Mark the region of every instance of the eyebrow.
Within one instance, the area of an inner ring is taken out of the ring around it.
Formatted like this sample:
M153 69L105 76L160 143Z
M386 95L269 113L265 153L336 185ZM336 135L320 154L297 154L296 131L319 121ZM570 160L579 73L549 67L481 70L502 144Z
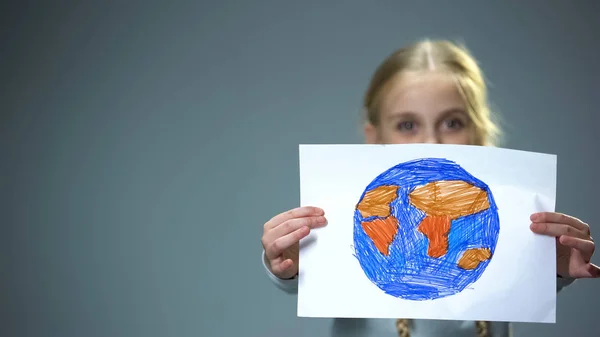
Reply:
M402 118L409 118L414 119L418 117L418 114L415 113L410 111L404 111L400 112L395 112L391 113L388 117L390 120Z
M419 115L419 114L416 113L411 111L402 111L398 112L394 112L387 118L390 119L407 118L417 119ZM459 114L464 115L467 117L469 117L467 112L462 108L457 107L453 107L442 111L439 114L440 117L443 118L453 114Z
M465 109L456 107L454 108L452 108L442 111L439 116L446 117L450 115L455 114L465 115L467 117L469 117L469 115Z

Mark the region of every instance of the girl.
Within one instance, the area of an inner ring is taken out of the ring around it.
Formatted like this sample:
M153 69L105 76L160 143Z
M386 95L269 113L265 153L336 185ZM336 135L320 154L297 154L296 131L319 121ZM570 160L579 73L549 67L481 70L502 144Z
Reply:
M367 142L373 144L426 143L496 146L500 133L489 108L487 100L487 90L483 75L475 60L465 48L444 40L424 40L394 52L381 63L374 73L364 97L364 110L366 119L364 133ZM308 235L311 229L326 226L325 211L317 207L299 207L277 215L264 224L264 232L262 238L264 267L275 284L286 291L292 292L297 289L296 276L298 272L299 240ZM557 292L577 278L600 277L600 268L590 263L595 247L588 225L573 217L557 213L531 214L531 230L535 233L557 237ZM348 336L448 336L488 336L501 337L510 336L510 324L499 322L474 322L423 320L373 320L337 319L333 326L333 335Z

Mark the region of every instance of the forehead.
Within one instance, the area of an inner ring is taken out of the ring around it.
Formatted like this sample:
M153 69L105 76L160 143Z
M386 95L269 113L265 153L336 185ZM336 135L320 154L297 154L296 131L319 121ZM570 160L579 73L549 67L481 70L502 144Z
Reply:
M397 114L408 113L434 117L439 114L449 110L465 110L464 102L457 88L456 83L452 76L447 73L431 71L425 72L412 72L399 74L391 81L383 94L380 109L381 117L385 119Z

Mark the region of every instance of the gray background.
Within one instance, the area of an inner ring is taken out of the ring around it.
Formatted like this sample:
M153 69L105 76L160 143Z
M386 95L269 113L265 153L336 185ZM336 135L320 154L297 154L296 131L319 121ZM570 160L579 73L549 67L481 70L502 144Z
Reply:
M291 1L256 0L252 1L122 2L3 2L0 14L1 69L2 219L1 336L326 336L329 330L330 319L296 319L296 296L286 296L270 283L260 264L262 224L272 216L299 204L298 143L361 143L359 111L361 98L374 67L393 49L424 36L456 38L466 42L481 63L492 86L491 99L501 109L506 131L506 147L559 154L557 210L578 216L591 224L593 232L600 233L596 174L600 171L597 143L600 114L597 107L599 66L598 59L599 5L597 1ZM582 280L558 296L557 325L516 324L517 336L598 336L599 281Z

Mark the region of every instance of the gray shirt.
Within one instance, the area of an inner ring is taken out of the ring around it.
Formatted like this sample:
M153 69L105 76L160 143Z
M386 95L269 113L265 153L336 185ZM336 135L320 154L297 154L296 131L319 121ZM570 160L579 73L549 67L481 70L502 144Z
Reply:
M372 319L336 318L332 321L330 337L368 337L372 336L383 337L397 337L398 335L394 319ZM471 321L439 320L410 320L410 337L429 337L440 336L463 337L477 337L475 322ZM262 252L262 262L267 274L272 282L283 291L290 294L297 294L298 287L298 283L297 279L283 280L271 273L267 266L264 251ZM494 337L512 337L511 324L507 322L490 322L491 335ZM557 293L562 289L573 282L574 279L557 277Z

